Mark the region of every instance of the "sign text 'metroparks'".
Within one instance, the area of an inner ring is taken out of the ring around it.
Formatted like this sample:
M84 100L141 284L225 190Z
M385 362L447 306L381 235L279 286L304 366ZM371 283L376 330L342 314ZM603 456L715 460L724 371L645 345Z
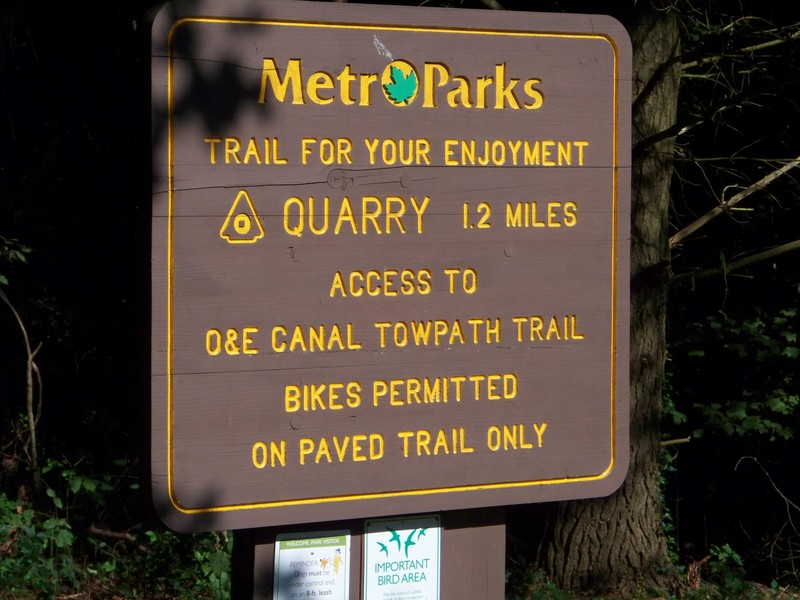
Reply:
M364 73L355 71L349 63L336 73L320 70L304 75L303 59L290 59L281 70L273 58L264 58L260 90L258 101L265 104L269 99L300 105L310 102L321 106L337 102L347 106L372 106L374 99L379 97L394 106L402 107L412 105L421 93L421 107L433 109L442 107L457 108L535 110L544 105L545 97L541 88L542 80L534 77L524 79L508 76L506 63L496 64L492 74L479 76L453 75L450 66L443 63L426 62L419 69L406 60L393 60L379 73Z

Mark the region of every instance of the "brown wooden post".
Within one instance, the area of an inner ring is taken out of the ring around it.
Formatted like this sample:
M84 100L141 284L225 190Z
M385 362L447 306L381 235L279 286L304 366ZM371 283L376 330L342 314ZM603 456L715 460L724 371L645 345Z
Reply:
M441 600L462 600L466 598L493 600L500 600L504 597L505 583L505 558L506 532L504 511L500 508L466 511L456 511L443 514L444 530L442 540L442 557L443 565L441 585Z

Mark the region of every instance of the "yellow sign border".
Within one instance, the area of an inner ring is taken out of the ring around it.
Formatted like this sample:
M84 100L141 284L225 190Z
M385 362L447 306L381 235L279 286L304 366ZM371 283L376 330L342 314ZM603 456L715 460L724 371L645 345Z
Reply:
M168 156L167 321L167 482L168 497L174 508L182 514L191 515L316 504L405 497L475 491L502 490L547 485L595 481L606 478L613 470L617 456L615 423L616 419L616 393L617 277L618 216L619 124L617 116L619 109L619 49L610 35L589 33L540 32L397 25L373 25L292 21L215 17L190 17L177 20L170 29L168 45ZM173 224L174 188L174 140L173 117L174 113L173 48L174 35L180 27L192 23L228 24L381 31L397 31L517 37L536 37L603 40L610 44L614 52L612 176L612 258L611 313L610 434L611 456L609 465L601 473L589 475L540 480L494 483L387 492L368 493L192 508L183 507L175 496L173 469Z

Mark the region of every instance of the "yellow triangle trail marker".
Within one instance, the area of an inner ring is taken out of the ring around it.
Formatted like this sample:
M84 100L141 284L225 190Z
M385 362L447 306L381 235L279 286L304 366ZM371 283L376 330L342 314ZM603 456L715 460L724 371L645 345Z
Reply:
M245 190L240 190L220 230L220 237L232 244L254 243L264 237L264 231L249 195Z

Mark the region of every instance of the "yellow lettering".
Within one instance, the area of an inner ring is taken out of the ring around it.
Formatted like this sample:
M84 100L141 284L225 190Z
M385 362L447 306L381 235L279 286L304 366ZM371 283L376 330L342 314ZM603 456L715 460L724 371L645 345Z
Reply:
M539 108L543 105L545 98L543 92L535 87L538 84L542 83L541 79L532 78L527 80L524 84L524 91L532 101L524 103L526 109L534 110Z
M300 387L293 385L287 385L285 388L285 411L288 413L300 411Z
M241 160L239 153L242 144L238 138L225 138L225 160L226 164L232 164L230 163L240 164Z
M279 353L300 351L309 352L340 350L361 350L362 344L356 340L352 323L347 323L343 334L341 325L335 324L328 328L324 325L303 326L299 325L293 327L290 334L289 330L283 325L273 326L271 334L272 350Z
M377 138L371 140L367 139L364 140L368 150L370 159L370 164L373 165L375 164L375 156L379 141Z
M332 463L332 456L330 452L329 442L324 436L319 442L317 449L317 452L315 456L315 463L319 464L322 459L326 459L328 463Z
M209 329L206 334L206 350L209 355L214 356L220 354L222 347L222 333L217 329Z
M353 436L352 443L353 447L352 452L353 455L352 458L354 462L359 462L366 461L367 457L362 454L362 443L367 440L367 436L362 434L357 435Z
M381 81L381 73L353 73L352 66L348 63L337 73L318 71L312 73L304 80L301 59L289 59L283 69L279 68L274 58L264 57L263 61L258 103L267 103L269 95L279 102L290 101L294 104L306 104L306 95L313 104L328 105L338 99L344 105L372 106L372 85ZM520 79L508 77L506 63L496 64L494 68L494 77L487 75L475 78L474 85L470 78L463 75L452 75L448 66L440 62L425 62L421 78L422 96L422 108L438 108L437 91L441 88L446 88L446 103L451 108L487 108L490 102L495 109L538 109L544 104L545 96L539 87L543 80L536 78L530 78L524 81L520 95L524 92L524 103L520 102L517 89ZM490 100L489 93L494 86L494 97ZM473 98L473 86L476 92Z
M348 105L352 105L355 101L351 94L351 84L356 80L356 76L351 73L351 67L349 64L337 75L337 79L340 83L340 97L343 104Z
M563 222L566 227L574 227L577 223L577 203L570 201L564 203L564 217Z
M319 94L320 90L329 90L334 88L334 84L332 76L325 72L321 71L315 73L309 77L307 84L307 90L310 100L316 104L325 105L330 104L336 96L332 95L326 97Z
M247 146L247 150L245 151L245 155L243 160L244 164L249 164L252 159L257 164L262 164L262 157L261 157L258 144L255 138L250 138Z
M400 233L406 233L405 225L403 223L402 218L406 211L406 207L405 202L402 198L393 196L386 197L386 233L391 234L391 224L393 220L395 222ZM392 205L397 205L397 208L393 210Z
M430 445L431 439L431 433L426 430L418 430L416 433L416 451L418 456L421 456L424 450L426 455L431 455Z
M547 341L550 341L551 337L554 337L559 340L561 339L561 333L559 327L559 321L557 317L553 316L550 320L548 330L546 336L545 336Z
M359 78L360 99L359 106L371 106L371 100L370 85L379 80L378 74L361 74Z
M513 109L520 109L519 101L514 93L514 87L520 80L511 78L506 86L506 65L503 63L495 66L495 109L503 109L507 106Z
M203 141L209 144L210 148L210 164L214 165L217 161L217 146L222 140L222 138L214 137L206 137Z
M310 455L313 451L315 446L314 440L309 438L301 438L299 441L299 450L300 464L305 466L306 457Z
M273 468L279 465L286 466L286 440L280 440L280 442L270 441L269 446L264 442L256 442L252 448L252 462L254 467L258 469L263 469L268 465Z
M424 78L423 101L423 107L430 108L436 108L437 104L435 94L435 88L444 86L449 81L449 70L445 65L437 63L428 63L426 62L424 66Z
M382 233L378 219L382 211L382 203L377 197L369 196L362 197L362 231L365 235L368 230L367 222L371 222L375 230L375 233L380 234ZM372 206L372 208L368 208L368 204Z
M435 443L434 444L433 454L438 455L440 451L446 454L450 454L450 450L448 437L445 430L439 430L437 434Z
M402 440L403 448L403 456L408 459L409 453L409 440L415 436L414 431L401 431L397 432L397 436Z
M287 64L285 75L283 79L281 79L278 69L273 58L264 58L263 62L261 84L258 102L262 104L267 102L267 88L269 83L276 99L280 102L284 102L285 97L290 85L292 93L292 104L305 104L305 100L302 89L302 84L301 63L300 59L290 59Z
M447 139L444 143L445 150L444 155L445 166L456 166L460 164L457 159L454 158L455 152L455 146L457 146L460 140L452 139Z
M487 90L492 84L494 80L492 77L484 76L486 77L478 77L476 81L477 85L476 96L476 108L482 109L487 107Z
M423 231L423 215L430 201L430 197L425 196L421 204L417 204L417 199L413 196L411 196L410 200L415 212L417 216L417 233L422 235Z
M253 340L250 336L258 332L260 330L256 327L244 327L242 331L242 350L243 354L251 355L258 354L259 351L258 348L252 347Z
M449 106L455 108L459 106L466 108L470 108L473 106L471 98L471 83L467 78L460 76L453 77L453 82L456 87L450 90L447 94L447 101Z
M286 342L282 340L280 342L278 338L285 338L288 332L285 327L277 326L272 328L272 347L273 351L278 352L284 352L287 346Z
M345 196L343 199L341 207L338 216L334 232L337 236L342 228L343 223L349 223L353 234L357 234L358 230L352 208L349 198Z
M341 272L337 271L334 276L329 295L331 298L335 297L338 292L344 298L346 294L342 277L343 277Z
M555 166L556 162L551 158L552 149L557 143L553 140L546 140L542 142L542 164L545 166Z
M543 434L547 427L547 423L545 422L540 425L536 423L532 424L537 435L538 448L541 448L543 444Z

